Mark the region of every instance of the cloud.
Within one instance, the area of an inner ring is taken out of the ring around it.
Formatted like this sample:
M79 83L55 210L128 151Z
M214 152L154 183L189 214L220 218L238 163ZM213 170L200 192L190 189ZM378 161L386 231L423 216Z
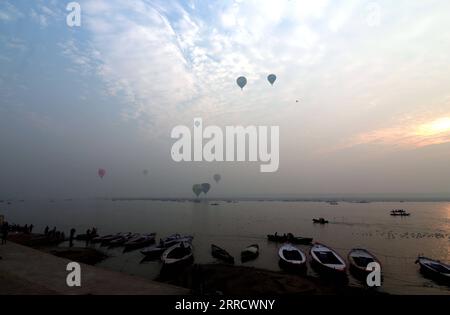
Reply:
M438 31L449 23L442 13L448 3L424 13L419 3L410 4L407 11L404 4L394 4L388 1L376 1L383 15L378 27L374 28L367 24L369 1L347 1L338 3L333 1L232 1L213 7L209 5L194 6L180 2L152 1L85 0L81 2L83 13L83 37L67 41L63 50L80 72L94 74L101 79L109 96L123 99L123 117L151 130L163 130L199 115L213 123L237 120L242 124L277 119L279 124L290 124L292 129L301 127L313 135L331 132L330 139L343 137L354 142L388 138L387 134L396 134L396 127L388 132L377 129L388 116L397 127L405 111L416 110L426 103L426 95L440 95L440 86L428 87L425 83L431 81L448 82L448 58L438 53L447 49L445 35ZM243 94L236 86L235 79L240 75L246 75L249 82ZM269 73L276 73L279 79L274 89L268 90L266 78ZM339 133L327 126L344 126ZM361 139L356 141L355 130L348 130L352 125ZM300 97L302 106L293 107Z
M47 17L46 15L37 13L34 9L31 9L30 12L30 17L35 21L42 27L46 27L48 24Z
M418 148L432 145L450 143L450 112L447 116L437 117L431 120L427 120L423 115L406 119L402 122L397 123L396 126L378 129L373 131L363 133L353 137L348 141L340 145L336 149L343 149L361 145L366 145L370 144L381 145L397 148Z
M160 2L137 1L127 3L119 1L82 1L83 20L90 34L89 43L80 45L93 47L98 54L99 63L96 70L111 95L122 95L130 106L124 110L124 117L153 123L167 124L175 117L188 117L200 112L205 114L232 113L251 105L243 105L236 91L235 80L238 75L246 75L251 81L264 80L268 72L283 71L299 66L315 63L323 54L324 45L320 45L320 36L303 22L297 23L296 19L300 17L306 20L308 13L316 17L326 6L326 0L314 5L304 1L304 7L292 15L290 3L267 1L233 2L221 12L210 11L207 16L200 15L190 6L184 7L180 4ZM93 59L91 55L79 54L72 60L79 66L84 66L91 71L90 64L86 59ZM279 62L290 62L289 67L280 68ZM81 49L72 46L71 51L79 53ZM293 25L281 26L284 20Z
M16 7L9 2L7 1L2 1L2 3L0 3L0 22L12 22L23 17L23 13L19 11Z

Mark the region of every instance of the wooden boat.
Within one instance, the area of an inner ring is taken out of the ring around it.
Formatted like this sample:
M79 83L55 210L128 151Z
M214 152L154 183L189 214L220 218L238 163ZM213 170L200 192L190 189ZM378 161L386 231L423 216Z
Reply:
M394 209L396 210L392 210L390 214L392 216L402 216L402 217L406 216L410 216L411 214L402 209Z
M355 277L360 278L364 278L372 271L367 270L368 264L376 262L381 266L381 264L375 255L364 249L356 248L350 251L348 255L348 259L350 270Z
M135 237L139 235L138 234L134 234L128 233L122 236L118 237L113 240L109 242L108 247L111 248L123 246L126 242Z
M234 257L230 255L227 251L213 244L212 243L211 248L212 256L217 259L218 259L227 263L234 264Z
M283 267L290 268L301 269L306 267L306 256L301 250L294 246L290 244L286 244L282 246L281 246L278 252L278 253L280 260L280 265Z
M255 244L254 244L245 248L241 253L241 261L244 262L245 262L256 259L259 255L259 245Z
M274 242L281 243L289 242L293 244L304 245L308 245L312 243L313 239L314 238L299 237L295 237L293 234L289 233L286 235L287 234L280 235L276 234L272 235L267 235L267 239L270 241Z
M101 243L105 238L113 236L114 235L107 235L105 236L100 236L94 237L91 241L91 243Z
M318 218L320 219L313 219L313 223L316 224L327 224L330 222L328 221L323 218Z
M144 255L145 255L147 260L152 259L160 258L163 253L169 248L173 246L183 242L188 243L192 243L193 237L191 236L182 236L178 234L173 234L175 235L170 236L163 240L160 240L160 243L157 245L150 246L140 252Z
M420 265L420 271L426 276L436 280L441 281L450 286L450 265L444 263L437 260L434 260L420 255L415 263Z
M86 241L89 237L92 240L100 235L96 234L95 235L89 234L91 235L85 234L80 234L75 237L75 240L80 241Z
M192 243L193 239L193 236L183 236L179 234L174 234L164 239L160 240L160 245L164 247L168 248L181 242L187 242Z
M161 258L161 255L168 249L165 247L163 247L159 245L155 245L148 247L141 251L142 254L148 259L157 259Z
M274 242L283 243L287 241L287 235L285 234L281 235L275 234L269 234L268 236L267 234L267 239L272 242Z
M143 248L152 244L155 242L155 238L156 234L154 233L150 233L152 234L147 234L133 238L124 243L124 252L127 252Z
M289 242L293 244L302 245L309 245L313 242L313 238L299 237L291 237L293 238L288 238L288 242Z
M113 235L108 235L101 238L100 241L101 246L108 246L110 242L116 239L120 238L127 233L118 233Z
M193 257L193 251L192 244L188 242L181 242L169 248L162 254L161 259L165 266L172 266L177 265L191 261L192 261Z
M315 243L310 250L310 254L312 259L312 263L317 269L319 271L330 274L339 275L345 275L346 273L347 266L345 261L340 255L330 248L324 245L319 243Z

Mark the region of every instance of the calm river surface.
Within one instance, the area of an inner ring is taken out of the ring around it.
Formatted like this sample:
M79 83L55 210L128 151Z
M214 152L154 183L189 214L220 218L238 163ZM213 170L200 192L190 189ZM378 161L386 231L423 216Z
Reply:
M212 206L211 202L144 201L79 200L67 201L27 201L0 204L0 213L5 215L9 222L21 224L34 223L35 232L41 232L47 224L51 229L55 226L67 234L73 226L80 234L95 225L101 234L121 232L156 232L159 238L175 233L194 235L195 260L198 264L215 262L210 255L210 244L214 243L226 249L237 258L241 249L253 243L259 243L261 252L258 259L245 265L279 271L277 252L278 245L266 241L266 234L291 232L296 235L313 238L332 247L345 257L351 248L364 247L375 253L383 264L384 280L382 291L397 294L450 294L449 287L440 286L430 280L423 278L414 262L419 253L444 261L450 262L450 202L388 202L356 203L342 202L334 206L324 202L252 201L227 202L219 201L219 206ZM100 266L154 279L159 274L160 262L139 263L142 257L139 251L123 254L120 249L105 250L110 256ZM412 213L412 217L402 218L390 217L389 210L402 208ZM312 218L323 217L330 221L330 225L320 226L312 224ZM350 278L350 285L358 285L357 281ZM308 246L299 246L307 252Z

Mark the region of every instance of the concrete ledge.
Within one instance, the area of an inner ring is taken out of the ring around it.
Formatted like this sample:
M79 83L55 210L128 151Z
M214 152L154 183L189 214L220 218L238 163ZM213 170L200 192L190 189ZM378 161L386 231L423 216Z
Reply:
M81 287L77 288L68 287L66 283L67 272L66 267L70 261L66 259L57 257L37 250L14 243L8 241L8 244L0 246L0 284L0 295L43 294L82 295L187 295L190 290L182 288L99 268L98 267L81 264Z

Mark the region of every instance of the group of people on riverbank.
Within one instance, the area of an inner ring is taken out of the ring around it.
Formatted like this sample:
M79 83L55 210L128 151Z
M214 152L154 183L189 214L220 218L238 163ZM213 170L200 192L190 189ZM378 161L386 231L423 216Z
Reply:
M0 227L1 237L2 241L1 242L2 245L6 243L8 235L9 232L11 228L7 221L5 221Z
M65 233L57 230L56 227L52 227L54 228L50 230L50 229L47 225L46 228L44 230L44 235L47 239L52 240L59 240L64 241L65 239Z
M87 230L85 234L78 235L76 238L75 235L76 231L73 227L70 232L69 243L69 247L73 247L73 243L74 239L81 241L85 241L86 245L86 247L89 246L89 245L94 238L98 236L98 233L97 228L93 227L93 228Z
M23 226L16 224L11 224L13 225L9 225L9 231L12 232L18 232L20 233L31 234L33 230L34 226L33 224L27 225L29 224L26 224Z

